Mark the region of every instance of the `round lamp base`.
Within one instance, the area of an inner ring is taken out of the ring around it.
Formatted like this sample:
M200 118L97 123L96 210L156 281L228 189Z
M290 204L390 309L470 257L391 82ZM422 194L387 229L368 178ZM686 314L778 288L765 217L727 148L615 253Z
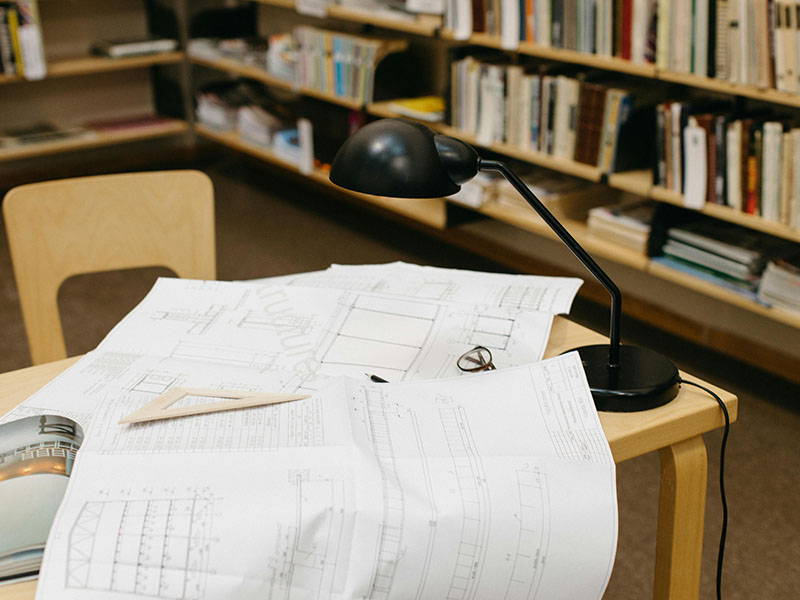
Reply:
M608 367L609 345L592 345L575 349L579 353L596 406L599 411L632 412L651 409L666 404L678 394L680 379L676 366L664 356L648 349L632 346L620 346L620 366L613 369Z

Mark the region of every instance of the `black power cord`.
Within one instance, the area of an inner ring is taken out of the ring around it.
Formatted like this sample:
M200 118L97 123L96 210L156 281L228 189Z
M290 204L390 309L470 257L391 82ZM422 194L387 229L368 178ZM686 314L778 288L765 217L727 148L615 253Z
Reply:
M717 600L721 600L722 577L725 543L727 530L728 516L728 511L724 480L724 470L725 454L728 436L730 428L730 420L727 408L722 400L715 392L704 386L694 382L681 379L681 383L694 386L703 390L712 396L718 403L724 415L724 428L721 446L719 480L722 509L722 524L719 547L717 565L716 584Z

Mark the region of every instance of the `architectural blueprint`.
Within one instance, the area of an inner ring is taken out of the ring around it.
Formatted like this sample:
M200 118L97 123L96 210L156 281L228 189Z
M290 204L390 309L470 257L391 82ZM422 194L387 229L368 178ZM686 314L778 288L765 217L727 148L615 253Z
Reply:
M396 262L383 265L334 265L323 271L259 280L268 285L297 285L307 287L321 287L374 292L421 299L442 300L556 314L568 313L575 295L583 281L577 278L502 274L449 269Z
M580 281L473 273L394 264L353 267L336 266L326 271L259 282L241 283L164 279L98 346L1 420L45 413L63 414L81 423L87 433L47 545L36 598L335 599L600 599L608 580L616 548L615 468L576 353L541 362L554 313L567 311ZM259 392L306 392L313 397L301 401L121 426L118 420L175 386ZM456 368L456 357L477 345L490 347L497 371L463 375ZM377 374L392 383L374 385L365 374Z
M118 418L130 410L130 397L108 397L95 417L49 539L36 598L105 598L436 599L601 598L610 574L616 547L615 467L576 352L538 363L459 378L386 385L348 378L333 378L310 399L273 409L276 433L270 444L242 442L248 422L230 421L227 436L212 437L201 450L185 430L188 422L209 419L207 414L155 424L119 425ZM287 436L290 409L319 417L305 420L307 433ZM153 454L164 445L170 452ZM239 440L232 451L229 439Z
M165 278L159 280L145 299L114 328L98 347L48 386L49 392L33 396L4 419L55 411L88 426L97 404L108 398L135 391L157 396L173 386L206 387L273 392L314 391L331 376L349 375L360 379L372 373L392 382L458 376L457 356L479 344L490 348L497 368L536 362L543 356L553 316L549 313L400 295L328 288L186 280Z

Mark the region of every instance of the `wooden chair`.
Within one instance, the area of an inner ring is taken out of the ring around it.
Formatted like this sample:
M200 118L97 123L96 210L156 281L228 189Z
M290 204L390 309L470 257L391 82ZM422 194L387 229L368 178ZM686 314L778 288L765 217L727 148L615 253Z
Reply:
M13 267L33 364L66 358L66 351L57 302L58 291L62 283L73 275L130 268L163 266L184 278L211 279L216 278L213 193L211 181L203 172L186 170L94 176L23 185L10 190L4 198L3 208Z

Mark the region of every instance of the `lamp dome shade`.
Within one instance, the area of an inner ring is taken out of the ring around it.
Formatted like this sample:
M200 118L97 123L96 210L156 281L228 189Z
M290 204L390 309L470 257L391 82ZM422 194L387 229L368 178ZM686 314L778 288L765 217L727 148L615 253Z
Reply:
M448 196L460 190L460 184L474 176L478 168L478 155L472 147L458 140L437 134L422 124L401 119L382 119L366 125L346 140L335 156L330 170L330 179L335 185L359 192L390 197L423 198Z

